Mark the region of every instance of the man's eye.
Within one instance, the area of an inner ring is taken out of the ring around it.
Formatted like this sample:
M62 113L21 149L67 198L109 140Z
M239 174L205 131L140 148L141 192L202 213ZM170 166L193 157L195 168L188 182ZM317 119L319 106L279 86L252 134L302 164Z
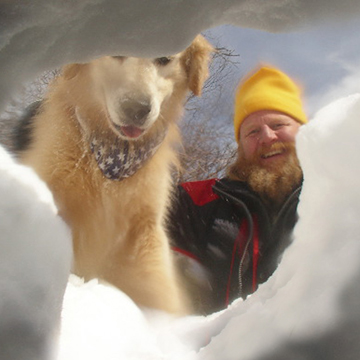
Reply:
M274 123L273 129L279 129L283 127L289 125L286 123L276 123L275 125Z
M258 134L259 130L255 129L250 131L249 131L247 135L248 136L253 136L257 134Z
M161 58L156 58L155 61L154 61L156 65L162 66L166 66L167 64L171 62L172 58L170 57L159 57Z

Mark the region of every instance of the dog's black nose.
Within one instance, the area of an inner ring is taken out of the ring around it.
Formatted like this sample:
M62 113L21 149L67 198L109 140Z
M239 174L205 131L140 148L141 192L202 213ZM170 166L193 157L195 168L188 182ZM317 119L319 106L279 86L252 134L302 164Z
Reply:
M126 99L121 102L121 108L126 117L125 121L129 125L140 126L144 125L145 121L146 121L147 117L151 110L151 104L147 101L139 101L131 99Z

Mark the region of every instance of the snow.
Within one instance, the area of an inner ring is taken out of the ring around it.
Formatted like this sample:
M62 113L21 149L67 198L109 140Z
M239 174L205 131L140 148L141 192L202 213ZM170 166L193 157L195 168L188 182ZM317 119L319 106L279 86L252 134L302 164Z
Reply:
M257 292L245 301L237 300L225 311L206 317L191 317L183 319L166 318L154 331L149 331L158 317L151 316L145 321L136 313L131 322L120 321L130 317L122 316L113 323L117 308L126 313L134 311L134 304L128 299L115 303L109 315L110 333L104 333L102 326L96 328L97 347L104 339L109 342L107 346L100 347L104 358L112 359L112 355L104 357L105 350L114 346L112 334L122 334L126 331L132 348L124 359L150 359L154 358L175 359L273 359L291 358L305 354L305 359L338 359L340 353L342 358L355 358L359 349L357 333L360 329L360 317L358 304L360 265L358 261L360 254L360 224L357 216L360 212L360 192L356 186L359 173L357 165L359 160L359 143L356 138L360 131L358 116L360 112L360 93L331 104L320 111L310 123L302 127L297 139L299 156L304 172L305 180L299 207L300 219L295 229L293 245L287 250L278 269L268 282L259 287ZM91 329L85 333L94 336L92 324L102 323L96 319L106 305L99 302L100 311L91 315L94 307L87 308L88 315L78 327ZM147 341L141 341L141 349L149 352L139 356L137 342L148 331ZM71 315L74 320L70 321L72 333L80 333L73 324L79 316L76 310ZM76 289L83 297L87 289L85 285ZM104 297L104 303L119 292L113 288L114 294L108 293L109 298ZM133 326L138 326L139 337L133 332ZM65 298L65 310L70 299ZM76 340L70 348L77 348ZM154 338L156 334L158 341L158 349ZM151 339L153 347L148 346ZM333 341L336 334L337 342Z
M72 275L69 280L64 298L57 360L88 359L225 359L285 359L292 358L321 359L357 358L359 351L360 312L357 307L360 290L360 244L359 237L360 191L357 185L360 171L358 167L360 148L357 138L360 131L360 93L340 99L321 110L310 123L302 127L297 139L298 152L305 179L298 210L300 219L294 231L294 242L284 254L281 264L273 276L245 301L237 300L228 309L207 317L188 317L177 319L163 313L148 309L140 309L121 291L95 280L86 283ZM46 330L36 335L53 338L60 312L60 304L69 269L69 232L56 214L51 196L46 188L31 170L15 163L4 150L0 151L1 189L1 239L1 295L1 317L0 340L12 321L27 322L35 327L41 322ZM13 336L15 344L23 343L24 338ZM23 355L6 359L26 359ZM37 355L37 359L49 359ZM30 343L30 348L37 347Z
M62 322L62 335L60 339L59 354L59 360L82 359L144 359L161 358L161 351L156 347L155 335L151 331L144 314L131 300L128 296L109 285L100 283L95 279L87 283L72 274L69 280L64 299Z
M71 256L70 231L57 215L52 198L46 187L31 170L20 165L0 148L0 359L14 360L131 359L202 359L206 360L231 359L253 360L268 359L357 359L359 355L360 315L359 311L360 279L360 223L357 218L360 213L359 167L360 95L355 94L335 101L319 111L309 124L302 127L297 139L299 155L305 178L299 209L300 219L294 231L294 243L285 253L278 271L246 301L237 300L225 311L206 317L187 317L179 319L148 309L140 309L122 292L96 280L84 284L81 279L69 275ZM0 68L2 79L0 86L0 109L23 83L32 80L41 72L68 62L83 61L105 54L148 56L163 56L182 50L198 32L225 23L271 31L287 31L310 26L321 21L343 21L360 15L360 2L351 0L333 1L262 0L199 0L159 0L155 2L108 0L79 0L63 2L52 0L17 1L1 2Z
M31 169L17 164L1 147L0 150L0 278L0 359L20 359L39 360L48 358L48 353L56 341L63 294L70 269L71 259L71 239L69 230L58 216L51 193L44 184Z

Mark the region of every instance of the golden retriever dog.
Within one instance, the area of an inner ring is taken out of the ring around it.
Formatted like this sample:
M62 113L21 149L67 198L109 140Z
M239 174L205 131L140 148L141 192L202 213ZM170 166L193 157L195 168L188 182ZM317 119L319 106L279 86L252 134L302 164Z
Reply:
M212 46L199 34L186 50L173 56L153 59L116 56L106 56L85 64L73 64L65 66L60 76L55 79L40 107L32 111L32 117L18 130L18 141L22 142L19 151L21 162L32 167L48 185L54 196L60 214L72 229L74 254L74 273L86 280L100 278L120 288L140 305L179 314L186 312L186 301L183 293L180 289L163 223L170 200L171 184L170 168L177 158L174 146L180 139L177 126L188 91L200 96L203 84L208 75L208 65Z

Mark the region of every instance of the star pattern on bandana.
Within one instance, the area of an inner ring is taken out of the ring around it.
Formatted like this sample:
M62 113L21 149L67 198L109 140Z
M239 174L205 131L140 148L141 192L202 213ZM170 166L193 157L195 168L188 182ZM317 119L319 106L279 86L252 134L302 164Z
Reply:
M105 177L112 180L119 181L134 175L156 152L165 138L167 131L164 131L150 140L128 141L118 138L115 143L107 144L105 140L102 140L94 136L91 137L90 144L91 153L93 153L99 167Z
M112 165L114 162L114 158L110 156L105 160L107 161L105 161L107 165Z

